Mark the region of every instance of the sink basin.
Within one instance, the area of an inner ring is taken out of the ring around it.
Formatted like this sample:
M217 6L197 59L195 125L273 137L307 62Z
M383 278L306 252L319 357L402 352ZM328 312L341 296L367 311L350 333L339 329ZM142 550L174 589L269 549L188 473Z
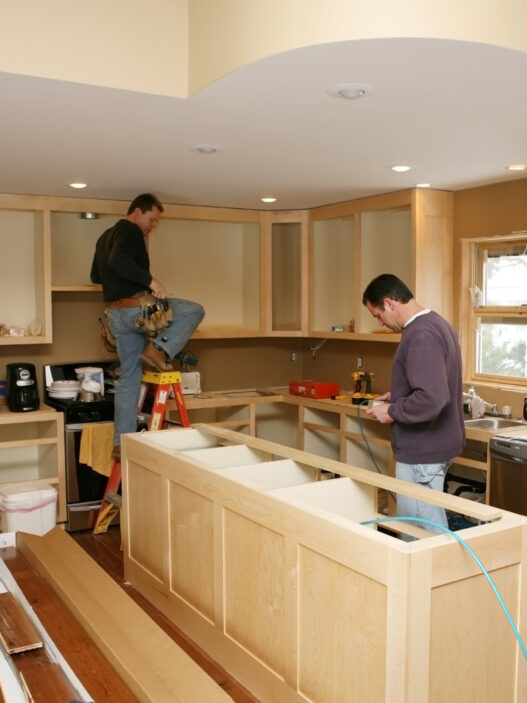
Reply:
M523 425L527 427L521 420L493 417L483 417L481 418L465 420L465 428L475 428L487 430L499 430Z

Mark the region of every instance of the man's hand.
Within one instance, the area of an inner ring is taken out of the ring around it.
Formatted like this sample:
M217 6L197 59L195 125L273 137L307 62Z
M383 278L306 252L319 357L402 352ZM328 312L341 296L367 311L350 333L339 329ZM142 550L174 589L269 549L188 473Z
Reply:
M384 424L388 424L394 422L393 418L388 414L388 410L390 406L390 402L382 402L371 407L367 409L366 413L371 416L378 421Z
M164 286L156 279L152 278L150 285L150 289L155 297L159 299L163 299L167 297L168 293Z

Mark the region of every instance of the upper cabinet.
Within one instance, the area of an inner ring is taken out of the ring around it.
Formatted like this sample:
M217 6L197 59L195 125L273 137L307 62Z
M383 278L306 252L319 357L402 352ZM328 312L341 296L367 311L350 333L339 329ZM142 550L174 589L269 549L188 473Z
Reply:
M262 263L264 286L262 301L264 320L264 332L266 336L301 336L307 333L307 272L308 268L307 251L308 217L305 211L274 212L262 213Z
M97 290L101 287L95 285L90 282L90 270L96 242L100 235L117 221L118 217L114 215L81 212L51 212L51 245L52 291L70 291Z
M452 233L452 193L415 189L311 210L309 286L309 336L322 337L370 338L372 334L381 341L398 341L401 336L379 326L362 303L363 291L372 279L381 273L394 273L409 286L420 303L435 310L449 319L452 314L451 283Z
M166 206L163 217L149 240L149 250L152 274L164 284L171 296L195 301L203 305L206 315L193 337L223 338L232 337L260 336L262 332L262 304L260 222L260 213L256 211L227 210L212 208L189 208L174 206Z
M197 301L203 305L207 314L194 336L205 338L276 336L339 337L396 341L399 335L380 334L375 322L361 303L362 291L371 279L382 272L395 273L411 287L419 302L452 319L452 193L415 189L303 211L263 211L168 205L155 232L149 238L151 270L173 296ZM0 272L5 292L0 308L0 325L14 334L0 336L0 344L48 343L52 341L52 295L63 296L72 292L100 292L100 287L90 283L90 270L96 241L101 233L126 214L128 203L121 201L0 195L0 230L10 245L0 264Z
M33 207L34 203L29 198L21 202L8 196L0 204L0 232L4 246L4 253L0 259L0 279L2 283L2 293L0 301L0 345L39 344L50 342L51 338L50 250L49 231L49 220L45 212ZM25 205L27 209L22 209L19 205Z

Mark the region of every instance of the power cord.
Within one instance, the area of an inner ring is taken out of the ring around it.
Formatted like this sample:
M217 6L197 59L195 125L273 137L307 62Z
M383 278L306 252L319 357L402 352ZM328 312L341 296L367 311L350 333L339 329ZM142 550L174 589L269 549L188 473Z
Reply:
M368 405L368 401L364 400L357 404L357 414L358 422L361 434L371 459L374 466L377 472L382 475L386 475L381 470L377 463L370 445L364 431L363 422L360 412L360 407L364 405ZM391 491L387 490L387 492L396 503L397 501L397 496Z
M505 604L503 599L488 572L480 560L468 544L454 532L440 524L434 521L423 518L400 516L395 517L383 517L361 522L362 525L370 525L393 521L397 521L414 522L431 526L452 536L464 547L477 564L485 576L498 600L504 612L518 642L524 657L527 661L527 649L511 616Z

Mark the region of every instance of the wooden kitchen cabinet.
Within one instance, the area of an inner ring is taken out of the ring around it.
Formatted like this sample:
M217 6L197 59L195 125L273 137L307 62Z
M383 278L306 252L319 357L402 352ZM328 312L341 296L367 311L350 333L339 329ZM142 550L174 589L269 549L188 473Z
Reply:
M481 569L452 536L421 531L417 542L409 543L396 538L402 523L384 523L382 531L361 523L376 518L375 491L381 489L407 495L473 516L478 524L459 533L471 549L477 551L510 610L512 620L524 638L527 518L310 454L220 428L200 427L125 435L123 446L123 534L125 579L260 700L287 703L306 701L362 701L399 703L465 700L493 703L502 700L519 703L527 698L527 678L515 637ZM337 478L320 480L327 470Z
M262 214L262 227L263 275L264 287L262 299L264 320L264 329L266 336L305 336L307 331L307 287L308 251L307 246L308 224L308 213L304 211L275 211Z
M82 219L80 212L51 212L51 235L52 291L87 291L100 290L102 286L92 284L90 278L91 265L97 240L104 231L115 224L119 216L112 214L98 214L97 219Z
M206 312L206 316L193 336L211 338L243 337L260 336L262 332L261 305L262 287L261 280L260 217L257 211L234 211L211 208L192 208L188 210L175 206L167 206L155 233L150 239L149 249L151 261L151 269L164 284L172 296L196 301L202 304Z
M64 414L42 404L38 410L29 412L11 412L5 407L0 408L0 486L47 485L54 486L57 491L57 522L64 522L66 518L64 429Z
M22 199L6 196L0 196L0 233L5 244L5 252L0 259L0 279L2 283L2 295L0 301L0 323L2 330L0 337L0 345L14 345L41 344L51 342L52 328L51 329L50 254L49 222L44 211L39 210L34 201L30 198ZM5 334L10 330L22 331L23 335Z
M375 339L379 341L398 342L401 336L382 332L362 303L363 290L372 279L382 273L394 273L409 286L420 303L435 310L448 319L452 320L452 222L453 202L451 193L421 189L420 188L316 208L310 211L311 229L310 235L309 336L358 339Z
M374 333L375 323L361 304L362 289L373 276L388 270L398 274L414 291L418 300L451 320L452 307L452 193L414 189L301 211L268 211L213 208L166 204L163 217L149 243L152 270L173 296L192 299L204 305L206 316L193 337L202 338L257 337L261 336L345 338L397 342L400 335ZM11 242L14 255L1 259L0 272L7 288L17 292L12 296L5 296L0 306L0 323L27 329L35 322L41 327L40 335L19 337L0 337L0 344L48 343L52 341L52 293L100 291L88 280L96 241L102 232L126 214L128 202L75 198L0 195L0 229ZM97 219L82 219L81 213L96 213Z

